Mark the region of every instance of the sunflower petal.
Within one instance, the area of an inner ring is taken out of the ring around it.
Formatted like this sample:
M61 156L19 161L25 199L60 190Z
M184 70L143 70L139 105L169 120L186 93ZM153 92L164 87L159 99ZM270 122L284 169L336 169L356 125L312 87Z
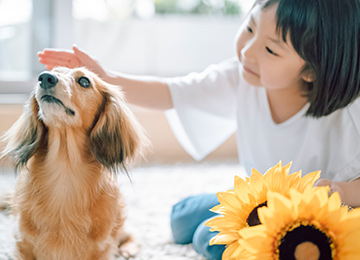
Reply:
M304 190L306 186L310 186L308 185L314 186L315 182L320 178L320 175L321 171L316 171L309 173L304 176L301 180L300 192Z
M283 167L280 160L278 164L266 171L264 175L254 169L252 171L252 175L244 180L239 177L235 177L234 190L218 193L220 205L215 206L212 210L223 215L213 219L206 223L211 229L220 232L212 240L212 244L227 244L223 256L223 260L244 259L275 259L274 245L279 245L281 237L285 236L289 230L294 230L301 226L310 225L327 236L333 245L336 255L336 259L359 259L360 249L357 244L360 240L360 209L355 209L349 213L346 208L342 207L339 195L335 193L328 197L328 187L313 187L314 183L320 176L320 171L310 173L301 178L301 170L289 175L291 162ZM246 222L249 215L255 208L258 209L258 216L262 224L250 227ZM267 201L267 207L257 207Z
M234 232L235 233L220 233L215 236L211 239L209 244L212 245L216 245L214 244L221 245L225 245L233 242L239 239L240 238L239 235Z
M236 213L239 210L241 210L241 202L237 197L236 195L228 192L221 192L217 193L217 195L218 199L220 203L220 204L228 210L232 211Z

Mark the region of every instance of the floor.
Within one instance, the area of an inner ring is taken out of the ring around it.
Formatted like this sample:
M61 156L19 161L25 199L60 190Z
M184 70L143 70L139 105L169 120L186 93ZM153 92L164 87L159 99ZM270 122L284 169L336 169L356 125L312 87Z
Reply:
M227 190L233 186L234 175L240 175L243 171L236 162L216 162L212 163L183 164L165 165L155 165L133 169L130 173L132 182L131 183L126 175L119 174L119 186L127 204L127 229L134 234L137 240L141 245L141 251L133 260L205 260L199 255L193 250L191 245L176 245L173 241L170 228L170 214L172 206L181 199L191 195L202 193L209 193ZM13 234L16 223L6 210L0 213L0 260L11 260L12 251L14 247L14 243ZM12 190L15 182L14 174L3 173L0 173L0 195Z

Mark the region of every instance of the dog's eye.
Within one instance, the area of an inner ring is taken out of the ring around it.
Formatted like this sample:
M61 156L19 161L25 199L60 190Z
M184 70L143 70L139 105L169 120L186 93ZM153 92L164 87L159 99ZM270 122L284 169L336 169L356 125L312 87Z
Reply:
M78 80L77 81L80 86L84 88L88 88L91 87L91 84L89 79L85 77L81 76L83 77L78 78Z

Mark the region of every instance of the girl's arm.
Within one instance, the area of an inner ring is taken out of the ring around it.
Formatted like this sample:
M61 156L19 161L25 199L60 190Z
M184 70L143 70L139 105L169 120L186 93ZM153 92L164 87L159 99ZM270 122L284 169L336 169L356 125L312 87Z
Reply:
M120 86L126 95L128 102L140 106L155 109L166 110L173 107L170 93L168 85L161 79L155 77L131 76L105 70L96 59L93 58L85 52L74 46L72 50L46 49L38 53L39 61L46 66L47 69L50 70L57 66L63 66L71 68L80 67L86 67L94 72L105 81L111 84Z
M360 178L357 179L351 182L333 182L329 180L322 179L318 181L317 186L328 186L335 191L338 192L341 198L342 202L352 207L360 207Z

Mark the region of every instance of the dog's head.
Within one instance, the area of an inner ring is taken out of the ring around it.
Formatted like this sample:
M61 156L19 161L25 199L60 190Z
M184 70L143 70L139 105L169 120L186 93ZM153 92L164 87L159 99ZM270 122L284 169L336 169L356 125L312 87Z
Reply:
M96 114L101 112L99 109L105 99L116 95L116 102L118 106L123 106L124 101L120 92L110 92L109 87L94 74L84 68L70 69L63 67L58 67L51 71L46 71L40 74L38 78L38 83L35 90L35 97L39 107L38 117L49 127L56 127L60 128L65 126L74 127L80 127L86 129L90 128Z
M142 149L147 142L144 132L127 106L120 87L111 85L104 82L95 74L84 68L69 69L64 67L58 67L50 71L43 72L39 76L39 81L21 117L4 136L3 140L7 145L2 155L13 158L17 167L24 166L29 159L40 149L47 147L47 135L48 129L55 128L61 129L72 128L83 132L87 135L91 150L96 160L111 171L129 164L133 159L142 154Z

